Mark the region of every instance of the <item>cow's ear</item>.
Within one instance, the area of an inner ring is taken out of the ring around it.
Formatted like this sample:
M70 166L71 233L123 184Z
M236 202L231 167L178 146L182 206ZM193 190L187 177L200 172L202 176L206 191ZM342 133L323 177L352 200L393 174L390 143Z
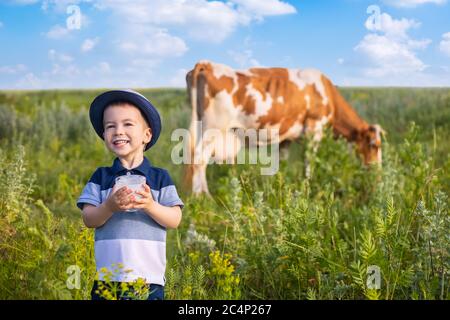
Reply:
M384 139L387 134L387 132L380 126L382 125L376 124L370 126L373 127L375 132L376 132L382 136Z

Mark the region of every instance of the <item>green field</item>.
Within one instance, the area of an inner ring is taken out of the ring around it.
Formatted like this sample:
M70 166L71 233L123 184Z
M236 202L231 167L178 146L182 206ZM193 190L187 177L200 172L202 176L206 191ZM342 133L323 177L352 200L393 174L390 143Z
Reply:
M316 155L305 151L306 140L291 144L289 160L280 162L280 172L273 176L261 176L258 165L210 165L207 174L212 198L192 198L182 184L183 167L171 163L170 152L175 143L169 140L173 128L188 128L191 113L184 90L168 89L139 90L160 109L163 122L163 131L158 143L146 155L154 165L168 169L185 204L182 223L178 229L168 231L167 253L168 261L165 292L168 299L449 299L450 231L449 205L450 179L450 89L366 88L342 88L343 94L363 118L372 123L379 123L388 133L383 145L383 167L381 171L362 167L355 155L349 153L346 142L326 136ZM95 168L110 165L113 159L91 127L88 117L88 105L101 90L74 90L70 91L0 91L0 299L88 299L95 274L93 255L93 230L85 228L75 201ZM367 288L367 266L379 266L381 275L381 289ZM68 288L67 283L69 266L77 266L81 272L80 288ZM310 159L313 177L308 180L304 175L304 156Z

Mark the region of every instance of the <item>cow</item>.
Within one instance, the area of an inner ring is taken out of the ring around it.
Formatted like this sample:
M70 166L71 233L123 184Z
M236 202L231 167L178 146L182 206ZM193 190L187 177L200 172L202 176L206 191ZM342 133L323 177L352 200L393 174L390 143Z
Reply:
M311 135L315 151L322 137L325 126L331 126L335 136L342 136L356 145L356 149L361 156L364 164L381 164L382 159L381 142L382 129L378 124L371 125L364 121L345 100L339 91L327 77L316 69L261 68L257 67L244 70L235 70L225 65L204 60L198 62L186 76L188 94L192 110L189 145L188 150L197 161L188 165L188 170L185 177L191 186L194 194L209 193L206 177L206 168L211 156L217 160L235 158L242 145L237 137L229 134L237 128L258 130L272 128L278 129L277 144L286 145L304 135ZM204 133L209 129L220 130L224 135L211 139L205 139ZM201 129L196 125L201 122Z

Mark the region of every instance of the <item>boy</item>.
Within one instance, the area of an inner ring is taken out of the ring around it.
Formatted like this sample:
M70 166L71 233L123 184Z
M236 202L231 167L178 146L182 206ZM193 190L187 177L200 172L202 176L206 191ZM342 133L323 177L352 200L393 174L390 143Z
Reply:
M143 279L150 292L149 299L163 299L164 290L166 257L165 246L166 228L175 228L180 224L184 204L179 197L175 186L166 170L152 166L143 153L156 143L161 131L161 121L158 111L143 95L131 90L112 90L104 93L95 98L90 107L90 120L96 132L105 142L106 147L117 156L111 167L98 167L83 190L76 204L82 210L84 224L90 228L95 228L95 253L96 267L99 274L99 281L95 281L91 294L93 300L99 299L98 290L109 276L115 285ZM146 183L142 185L142 189L135 194L126 186L117 189L115 179L119 176L127 174L140 175L145 176ZM127 299L127 292L120 292ZM135 211L125 211L131 209Z

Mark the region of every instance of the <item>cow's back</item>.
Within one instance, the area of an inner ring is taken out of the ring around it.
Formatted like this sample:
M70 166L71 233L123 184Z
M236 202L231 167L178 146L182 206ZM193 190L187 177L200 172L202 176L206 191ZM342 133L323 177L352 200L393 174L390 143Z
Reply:
M204 91L197 94L204 102L202 111L197 110L199 114L205 115L205 125L214 127L223 126L261 129L264 128L278 128L281 136L292 139L300 134L307 122L312 123L332 114L330 91L331 82L318 71L313 69L261 68L253 68L241 71L219 64L204 61L196 65L193 73L198 79L193 83L206 83L202 88L197 88Z

